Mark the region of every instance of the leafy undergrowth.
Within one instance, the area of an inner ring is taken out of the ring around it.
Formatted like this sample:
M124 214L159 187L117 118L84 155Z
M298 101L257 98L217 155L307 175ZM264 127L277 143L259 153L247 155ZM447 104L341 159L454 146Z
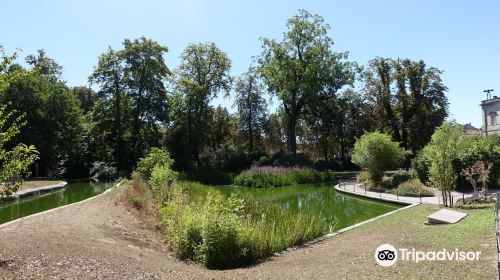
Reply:
M327 221L318 216L298 213L292 213L273 205L260 203L254 200L246 200L234 194L226 198L220 191L197 183L187 182L179 182L174 188L170 199L160 211L166 233L172 248L180 258L193 260L209 268L216 268L220 269L244 266L270 256L274 253L323 235L331 230L330 226Z
M273 167L268 166L264 167L254 167L244 171L234 178L234 184L240 186L261 188L272 187L277 187L296 184L314 183L332 181L335 177L335 173L330 171L318 171L307 168L295 168Z

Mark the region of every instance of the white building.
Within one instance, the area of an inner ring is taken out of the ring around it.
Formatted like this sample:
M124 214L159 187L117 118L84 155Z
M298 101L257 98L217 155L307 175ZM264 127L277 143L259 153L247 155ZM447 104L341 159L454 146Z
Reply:
M496 134L500 134L500 98L494 95L493 98L482 101L481 105L483 113L483 125L482 130L485 135Z

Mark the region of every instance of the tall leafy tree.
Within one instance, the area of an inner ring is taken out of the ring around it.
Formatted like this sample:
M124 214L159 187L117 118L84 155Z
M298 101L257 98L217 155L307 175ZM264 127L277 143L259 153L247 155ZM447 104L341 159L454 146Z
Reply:
M173 154L178 164L183 165L188 168L193 167L191 163L196 163L201 149L206 143L206 132L209 109L209 102L221 92L228 94L231 87L232 81L229 72L231 66L231 62L226 53L221 50L213 43L189 44L181 55L181 64L176 72L175 87L175 92L171 102L175 105L174 114L176 131L172 139L179 139L173 141ZM179 143L178 141L184 141L184 144Z
M365 73L365 89L368 98L373 105L375 127L390 133L395 141L401 142L402 147L411 150L414 154L428 143L434 130L443 122L447 115L447 109L448 103L445 94L447 90L440 77L442 73L439 69L432 67L427 67L423 61L413 61L408 59L400 60L379 57L370 61L368 69Z
M119 170L125 170L131 163L127 161L128 155L127 150L130 148L126 146L126 132L129 125L127 114L129 110L126 105L130 103L126 101L125 89L124 68L120 52L110 48L98 58L98 63L89 79L90 84L96 84L99 88L97 93L98 101L95 105L93 113L89 116L89 120L93 134L101 139L92 143L96 145L89 144L97 149L104 147L99 154L99 156L93 159L107 162L112 161ZM109 150L111 158L106 155ZM95 138L88 141L98 140ZM90 150L97 152L95 149Z
M13 118L25 115L26 127L13 138L13 142L28 143L35 145L40 153L40 159L34 175L69 176L75 170L84 170L85 168L79 165L78 159L82 140L82 114L79 108L77 100L65 84L59 77L61 67L51 59L46 56L44 52L39 52L39 55L27 60L33 68L25 69L15 64L8 67L7 75L14 75L18 77L12 80L0 94L0 104L9 104L9 108L15 111ZM59 69L53 71L47 69ZM78 174L84 176L86 174Z
M238 117L239 129L243 131L248 141L247 140L248 150L253 151L256 147L256 143L261 141L263 130L265 124L267 113L267 103L263 96L263 86L258 76L254 69L251 69L243 74L237 81L235 87L236 95L235 100L235 104L238 110Z
M312 102L332 98L339 88L352 82L353 76L351 64L344 61L348 53L336 53L332 51L333 41L328 35L329 26L325 24L323 18L317 15L313 15L304 10L300 10L299 14L289 19L287 23L288 30L281 42L264 38L262 41L264 50L259 60L260 64L260 71L270 91L279 98L288 117L287 139L289 150L295 155L297 151L297 137L296 128L299 118L303 115L305 107Z
M165 124L168 116L167 112L168 108L167 95L165 84L166 79L170 72L164 60L163 55L168 51L167 47L147 38L141 37L141 38L133 40L125 39L123 43L124 49L120 54L123 61L124 69L124 80L126 87L126 92L131 100L133 121L132 126L132 139L133 159L135 163L150 147L159 145L160 133L158 124Z
M117 166L119 170L129 171L134 167L135 163L150 147L161 146L161 129L166 123L168 119L168 106L165 82L170 72L164 61L163 55L168 51L167 47L149 39L143 37L133 40L125 39L123 43L124 49L117 51L110 48L100 56L98 64L89 79L91 83L97 84L99 88L98 95L99 100L93 113L94 124L93 128L108 134L104 139L111 150L112 160Z

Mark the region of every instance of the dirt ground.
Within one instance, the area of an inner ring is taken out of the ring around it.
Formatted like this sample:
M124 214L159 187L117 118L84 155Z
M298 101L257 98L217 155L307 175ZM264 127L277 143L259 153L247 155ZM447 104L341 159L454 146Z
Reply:
M222 271L208 270L197 265L177 260L168 249L160 232L154 224L154 217L139 216L122 202L116 189L97 198L61 209L26 219L0 228L0 278L5 279L263 279L458 279L492 279L496 277L496 249L494 235L483 240L481 262L446 262L437 264L423 263L397 263L394 267L386 268L377 265L374 258L374 250L381 244L388 243L401 246L400 241L408 233L397 229L377 228L378 220L363 229L359 228L304 248L285 253L252 267ZM393 215L406 215L411 209Z

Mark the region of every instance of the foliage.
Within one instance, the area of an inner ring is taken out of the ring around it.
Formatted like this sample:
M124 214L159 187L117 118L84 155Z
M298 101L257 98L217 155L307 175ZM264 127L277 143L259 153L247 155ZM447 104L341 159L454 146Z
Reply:
M375 128L384 131L389 131L395 141L400 142L403 148L415 154L428 143L435 128L443 122L447 115L448 102L445 93L447 89L441 79L442 71L434 67L429 67L422 61L413 61L409 59L396 60L378 57L369 62L367 69L364 74L365 91L372 108Z
M355 177L357 178L357 182L360 183L364 183L368 181L370 177L368 172L366 171L362 171Z
M95 105L89 117L91 122L93 141L92 146L100 155L99 160L116 162L118 170L131 170L139 158L151 147L160 146L161 135L160 130L161 124L165 124L167 120L167 98L164 80L170 73L165 63L163 56L169 49L147 38L142 37L134 40L125 39L123 43L123 49L117 51L110 48L99 57L98 63L89 79L91 83L96 84L99 88Z
M180 180L193 181L209 185L228 185L233 184L234 174L221 171L217 169L206 169L202 170L185 172L180 173Z
M144 206L149 194L149 188L147 182L142 178L141 174L137 172L132 172L132 183L125 191L125 196L134 208L140 209Z
M279 167L266 166L262 167L253 167L250 169L244 171L234 178L234 184L240 186L261 188L272 187L277 187L295 184L299 184L332 181L335 177L335 173L328 171L321 172L306 168L291 168Z
M476 136L472 136L464 138L464 150L460 157L461 167L470 166L474 164L478 161L488 162L493 163L493 167L490 176L491 176L490 181L492 185L500 186L500 135L489 135L487 136L480 135Z
M302 167L307 167L312 165L312 161L306 154L300 153L294 156L291 152L285 150L281 150L269 156L264 156L260 158L256 165L259 166L266 166L289 167L293 167L297 166Z
M400 184L397 188L392 191L393 194L397 194L396 193L400 196L421 197L420 196L424 197L429 196L434 196L434 191L430 188L426 187L419 179L415 178L416 179L407 180Z
M154 168L157 166L162 166L169 169L173 166L173 161L170 156L169 152L165 149L161 148L155 148L157 147L149 149L151 150L146 154L144 158L140 158L138 164L137 170L146 180L150 179Z
M403 170L397 170L396 172L392 174L391 178L393 187L398 187L400 184L409 180L412 179L412 175L409 171Z
M232 82L229 72L231 67L231 62L226 53L221 50L213 43L201 43L197 44L189 44L181 55L181 64L175 72L175 76L173 94L171 97L172 109L172 118L175 124L169 146L177 165L185 169L192 169L196 164L201 150L207 143L207 134L209 123L209 102L216 97L219 92L223 91L229 93Z
M238 110L238 129L244 133L247 140L246 144L248 151L253 151L262 145L262 139L261 138L267 115L267 103L263 96L264 91L263 86L255 69L251 68L236 81L235 89L236 95L235 104Z
M422 149L412 161L412 169L416 174L420 181L426 184L429 182L429 170L431 166L431 161L427 158L425 153Z
M453 206L453 202L451 194L455 186L458 175L454 167L454 163L460 158L463 146L463 130L461 126L450 123L445 123L436 130L432 136L431 141L425 148L424 151L431 164L429 177L432 184L440 189L442 193L443 204L445 207L449 206Z
M343 61L347 58L347 53L336 53L332 51L333 41L328 35L329 26L324 23L324 19L317 15L313 15L304 10L300 10L298 14L288 20L287 25L288 30L284 35L284 39L280 42L266 38L262 39L263 51L259 59L259 71L270 92L278 97L282 104L288 118L287 131L288 149L294 156L297 150L296 135L296 130L299 119L307 105L313 102L333 98L338 90L345 85L352 83L354 77L351 63Z
M0 106L0 162L2 163L0 167L0 182L4 183L0 190L0 201L18 190L21 183L19 180L15 180L15 177L25 174L29 174L29 167L38 160L38 152L33 145L28 146L24 144L20 143L10 148L8 144L16 135L20 133L21 128L26 124L21 117L13 118L14 112L6 113L6 106Z
M329 228L325 221L315 216L302 214L293 214L275 206L259 203L255 201L247 201L234 194L227 198L217 191L195 183L181 182L174 189L172 198L160 212L162 217L169 243L180 258L193 260L200 263L209 268L230 268L250 264L288 247L299 244L328 232Z
M156 196L157 201L161 205L163 205L165 201L169 198L172 189L175 183L178 176L177 172L173 171L169 165L155 165L151 173L150 183L152 191Z
M77 101L63 81L60 80L60 66L47 56L42 49L37 55L31 55L27 57L28 65L32 68L26 69L10 60L1 73L8 81L0 92L0 104L8 104L10 110L14 112L12 118L23 117L27 129L22 130L11 140L15 143L30 143L37 147L40 156L34 176L66 176L70 174L77 174L80 170L84 171L82 175L87 177L89 165L80 158L84 152L82 140L82 116Z
M488 190L488 181L489 183L491 169L493 168L493 163L483 162L478 160L474 165L466 167L461 171L460 175L465 177L471 184L473 186L474 192L478 192L478 188L477 184L481 182L482 192L486 197Z
M370 176L370 179L376 184L380 183L382 179L384 171L397 168L404 157L404 150L400 148L398 143L392 141L389 135L378 132L374 132L370 133L365 133L361 138L356 141L352 158L352 162L367 170Z
M117 175L117 168L105 162L93 162L90 170L90 174L92 178L96 178L100 180L104 180L109 181L115 179Z

